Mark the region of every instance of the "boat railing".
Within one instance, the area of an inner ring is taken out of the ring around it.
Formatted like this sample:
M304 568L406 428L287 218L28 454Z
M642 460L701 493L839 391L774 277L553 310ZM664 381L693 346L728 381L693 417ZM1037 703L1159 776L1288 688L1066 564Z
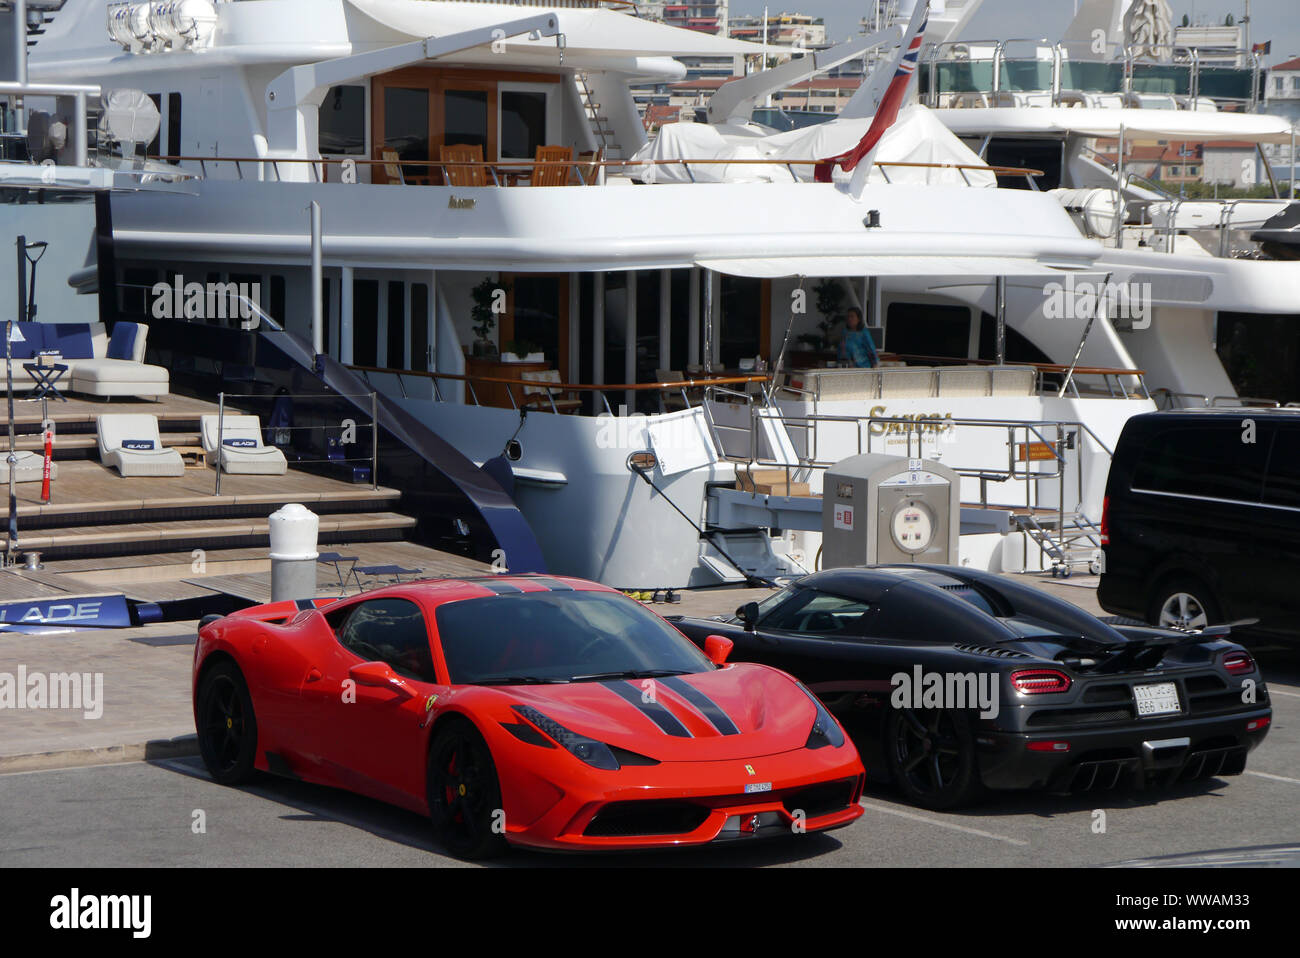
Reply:
M1055 484L1058 546L1064 551L1067 540L1065 514L1079 512L1083 505L1083 466L1079 439L1086 436L1107 461L1113 459L1113 450L1086 424L1078 420L1031 420L881 415L851 416L816 413L800 414L782 413L780 418L788 433L792 430L803 434L805 452L795 464L782 457L760 455L761 420L756 410L751 415L750 441L751 447L750 468L784 470L786 486L813 471L823 472L852 453L844 452L843 431L839 431L833 455L819 456L817 443L823 424L835 428L854 427L856 435L856 455L887 450L888 439L904 437L906 459L924 459L926 443L954 444L956 430L987 430L1006 435L1007 466L953 464L950 453L944 453L944 464L962 477L979 480L981 508L989 508L988 483L1024 482L1026 513L1040 508L1035 492L1043 482ZM1077 499L1073 508L1066 510L1067 480L1073 474ZM1047 469L1035 468L1034 463L1049 463Z
M1163 199L1129 201L1129 205L1140 208L1140 222L1135 224L1125 224L1122 229L1129 235L1137 235L1139 240L1144 239L1148 231L1162 235L1164 239L1164 253L1176 252L1175 235L1197 232L1211 232L1217 235L1217 248L1206 250L1221 258L1229 258L1232 254L1231 240L1233 232L1258 229L1260 224L1254 223L1245 225L1234 222L1234 215L1240 206L1253 205L1276 208L1280 202L1287 202L1281 197L1194 198L1169 196ZM1219 207L1215 222L1179 226L1178 213L1187 204ZM1168 205L1163 226L1156 226L1151 211L1152 206Z
M422 178L435 171L441 173L444 184L412 184L404 182L406 174L396 177L397 185L449 185L464 189L464 184L451 184L449 171L458 170L468 174L482 170L496 187L525 186L538 169L568 168L570 175L564 186L599 186L608 171L636 172L649 167L678 167L684 171L692 183L699 182L696 174L700 167L785 167L794 182L804 182L795 168L813 168L824 162L817 160L788 160L779 158L695 159L689 157L654 160L634 160L630 159L541 161L526 159L477 162L456 162L436 160L391 160L341 156L306 158L183 155L159 157L159 161L197 163L204 178L208 176L210 164L232 164L238 180L246 179L245 168L251 168L252 178L258 181L288 182L281 168L296 169L307 168L307 182L358 182L346 172L362 167L393 167L423 170ZM1034 179L1044 175L1043 171L1029 168L966 164L883 160L873 162L887 183L892 182L888 171L907 168L957 171L967 186L975 185L967 174L972 171L1014 177L1024 177L1031 189L1038 189ZM330 168L338 168L332 178Z
M1039 93L1048 99L1043 105L1057 106L1077 100L1076 93L1129 96L1146 94L1172 96L1187 109L1194 109L1202 98L1227 105L1240 105L1252 113L1260 105L1261 56L1247 48L1226 51L1206 63L1196 48L1171 43L1154 47L1167 58L1155 61L1143 54L1152 47L1110 45L1095 58L1072 58L1066 43L1030 39L954 41L927 45L921 59L919 89L923 102L933 108L948 107L976 97L982 106L1000 106L1006 95ZM1032 58L1008 57L1007 46L1027 42L1039 45ZM1247 66L1228 66L1220 62L1228 56ZM970 56L970 49L984 47L989 56ZM1050 56L1039 55L1045 46Z
M1294 403L1283 403L1277 399L1234 395L1222 395L1212 396L1201 393L1175 391L1162 387L1152 392L1152 397L1160 410L1215 408L1298 408L1300 404Z
M331 427L326 427L325 458L309 458L299 451L308 444L295 442L295 433L315 437L323 427L318 423L295 425L291 421L279 422L271 418L261 430L270 441L265 445L293 449L292 462L295 468L311 466L350 469L360 466L369 470L372 489L378 490L378 394L373 391L367 393L348 394L332 393L275 393L275 402L283 400L290 404L297 400L350 399L366 401L370 415L369 422L344 419L333 428L337 435L328 435ZM219 392L216 428L217 448L213 461L215 475L213 496L221 496L224 459L221 452L225 445L228 404L233 402L234 409L230 415L240 415L240 400L251 400L264 403L269 399L266 393L241 393ZM365 447L356 435L370 434L368 454L350 455L347 446Z

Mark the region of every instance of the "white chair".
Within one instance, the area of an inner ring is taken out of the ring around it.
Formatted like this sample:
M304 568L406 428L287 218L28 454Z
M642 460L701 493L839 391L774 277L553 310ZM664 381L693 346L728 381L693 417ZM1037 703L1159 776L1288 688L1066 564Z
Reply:
M215 465L219 454L222 469L229 474L284 475L287 471L287 461L281 449L263 444L259 417L250 415L225 415L221 420L216 414L200 416L201 442L209 465ZM219 420L222 434L219 441L217 436Z
M566 397L563 390L549 388L543 385L523 387L523 405L550 412L567 413L574 412L582 406L581 400ZM527 382L560 384L560 373L557 369L543 370L523 371L519 377Z
M179 477L184 475L186 467L178 450L163 447L156 416L144 414L113 414L98 416L97 421L97 433L100 458L104 466L117 469L122 476Z

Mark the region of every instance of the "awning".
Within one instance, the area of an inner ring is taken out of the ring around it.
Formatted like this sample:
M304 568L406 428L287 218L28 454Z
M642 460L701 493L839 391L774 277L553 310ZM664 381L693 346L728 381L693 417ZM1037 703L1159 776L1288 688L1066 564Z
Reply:
M767 278L799 276L810 277L867 276L952 276L1015 277L1059 275L1064 272L1095 269L1092 263L1063 261L1048 263L1020 258L878 255L874 256L850 256L702 259L696 261L697 266L733 276Z

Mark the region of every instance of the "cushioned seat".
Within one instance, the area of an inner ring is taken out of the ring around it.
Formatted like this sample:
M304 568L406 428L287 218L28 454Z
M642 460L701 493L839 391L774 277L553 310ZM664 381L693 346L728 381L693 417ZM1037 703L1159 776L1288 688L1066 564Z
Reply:
M42 454L31 451L15 451L15 482L26 482L41 481L43 477L43 466L44 458ZM0 451L0 484L7 484L9 479L9 471L8 454ZM51 461L51 480L57 477L57 462Z
M68 371L58 383L61 390L100 396L160 397L169 394L169 372L165 367L144 364L147 327L139 323L116 322L111 339L102 323L54 323L20 322L15 325L21 338L12 342L10 370L15 390L30 389L34 382L22 365L38 361L68 365Z
M184 476L185 470L183 459L177 450L163 447L156 417L148 414L115 414L98 416L97 421L98 444L101 462L107 467L116 468L122 476Z
M259 417L249 415L225 415L220 423L222 435L220 445L217 440L219 417L215 415L202 415L200 419L202 445L209 464L216 464L219 450L222 467L227 473L236 474L280 475L287 473L287 459L279 448L263 445Z

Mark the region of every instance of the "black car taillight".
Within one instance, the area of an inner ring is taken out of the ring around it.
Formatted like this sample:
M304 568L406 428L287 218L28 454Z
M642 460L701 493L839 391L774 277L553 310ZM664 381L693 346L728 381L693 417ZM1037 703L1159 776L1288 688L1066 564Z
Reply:
M1248 674L1254 671L1256 666L1252 657L1245 651L1238 650L1225 653L1222 662L1223 666L1230 674L1237 675Z
M1069 690L1072 684L1070 677L1063 672L1055 669L1030 669L1016 671L1010 674L1011 684L1016 691L1025 694L1063 693Z

